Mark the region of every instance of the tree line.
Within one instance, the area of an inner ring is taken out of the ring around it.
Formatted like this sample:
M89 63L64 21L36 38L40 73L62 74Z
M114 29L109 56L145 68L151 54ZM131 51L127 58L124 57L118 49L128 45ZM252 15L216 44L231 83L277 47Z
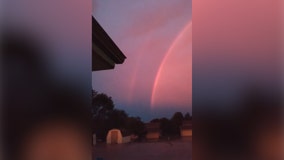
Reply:
M147 133L144 122L142 121L140 117L134 117L130 116L123 110L117 109L111 97L104 93L99 93L93 89L92 94L92 120L93 126L92 124L93 133L95 133L98 139L105 140L108 132L111 129L116 128L124 130L130 133L138 136L138 139L142 139ZM160 128L162 136L178 136L180 131L180 127L184 120L191 120L192 116L188 113L184 115L180 112L176 112L170 119L164 118L157 118L150 121L151 122L160 122Z

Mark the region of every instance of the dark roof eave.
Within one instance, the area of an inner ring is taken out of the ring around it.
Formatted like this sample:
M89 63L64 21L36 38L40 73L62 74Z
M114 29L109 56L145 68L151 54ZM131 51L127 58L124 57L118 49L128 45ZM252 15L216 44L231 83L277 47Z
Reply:
M108 57L112 59L116 64L121 64L125 61L126 57L113 41L104 30L100 25L95 19L96 18L92 17L92 43L94 44L98 44L100 47Z

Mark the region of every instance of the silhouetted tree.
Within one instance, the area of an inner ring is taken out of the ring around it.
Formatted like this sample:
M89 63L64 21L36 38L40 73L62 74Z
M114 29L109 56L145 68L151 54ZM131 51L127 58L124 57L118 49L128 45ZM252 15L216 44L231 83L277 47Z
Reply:
M117 109L112 110L109 114L108 123L108 129L119 128L125 128L125 124L126 120L128 117L128 116L125 112L125 111Z
M171 119L171 121L175 123L177 126L181 126L184 118L182 113L180 112L176 112Z
M98 93L98 92L93 90L92 93L92 110L93 128L93 132L96 133L98 138L104 140L106 136L108 131L111 127L109 123L109 118L111 115L114 109L114 104L111 97L110 97L103 93Z
M172 129L172 134L175 135L180 135L180 126L181 126L184 119L183 114L180 112L176 112L173 116L170 121L171 121Z
M154 118L156 119L153 119L149 122L153 123L157 123L160 122L160 119L158 118Z
M192 116L187 112L184 117L184 120L192 120Z
M95 91L93 91L92 94L92 112L93 118L103 118L107 119L108 114L114 109L114 104L112 98L107 95L103 93L98 93Z
M92 93L92 107L93 125L93 129L94 133L96 133L98 138L104 140L105 140L107 134L110 129L116 128L121 129L125 129L131 133L138 135L140 138L145 132L144 124L139 117L129 117L127 113L123 110L117 109L114 108L114 104L112 98L107 95L103 93L97 93L99 92L93 90Z
M163 119L160 119L161 124L160 125L162 133L162 136L166 136L166 137L175 135L175 128L173 124L170 120L166 118L161 118Z
M143 137L146 133L145 126L143 122L142 122L140 117L129 117L126 119L126 123L125 125L127 130L136 135L140 138Z

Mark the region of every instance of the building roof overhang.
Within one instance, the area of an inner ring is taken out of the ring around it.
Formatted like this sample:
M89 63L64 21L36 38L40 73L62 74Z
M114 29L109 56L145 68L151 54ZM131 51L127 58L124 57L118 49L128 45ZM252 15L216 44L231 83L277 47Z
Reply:
M95 19L96 18L92 17L92 71L104 70L109 69L113 69L115 66L115 64L122 64L126 58L126 57L118 47L109 36L105 31Z

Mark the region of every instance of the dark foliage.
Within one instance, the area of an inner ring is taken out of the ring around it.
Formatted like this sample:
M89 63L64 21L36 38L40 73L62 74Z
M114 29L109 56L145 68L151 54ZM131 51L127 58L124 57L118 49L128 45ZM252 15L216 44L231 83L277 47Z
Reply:
M92 107L93 127L93 131L97 136L98 139L105 140L108 132L109 130L114 128L126 130L132 134L134 134L140 137L142 137L145 133L144 123L143 123L139 117L129 117L127 113L123 110L116 109L114 104L112 98L103 93L99 93L93 90Z
M162 118L160 119L156 118L150 121L152 123L160 123L160 127L162 136L165 137L175 137L180 136L180 128L184 120L185 121L192 120L192 118L189 113L186 113L184 117L181 112L176 112L172 117L171 119L166 118Z
M184 119L187 120L192 120L192 116L188 113L187 112L184 116Z

